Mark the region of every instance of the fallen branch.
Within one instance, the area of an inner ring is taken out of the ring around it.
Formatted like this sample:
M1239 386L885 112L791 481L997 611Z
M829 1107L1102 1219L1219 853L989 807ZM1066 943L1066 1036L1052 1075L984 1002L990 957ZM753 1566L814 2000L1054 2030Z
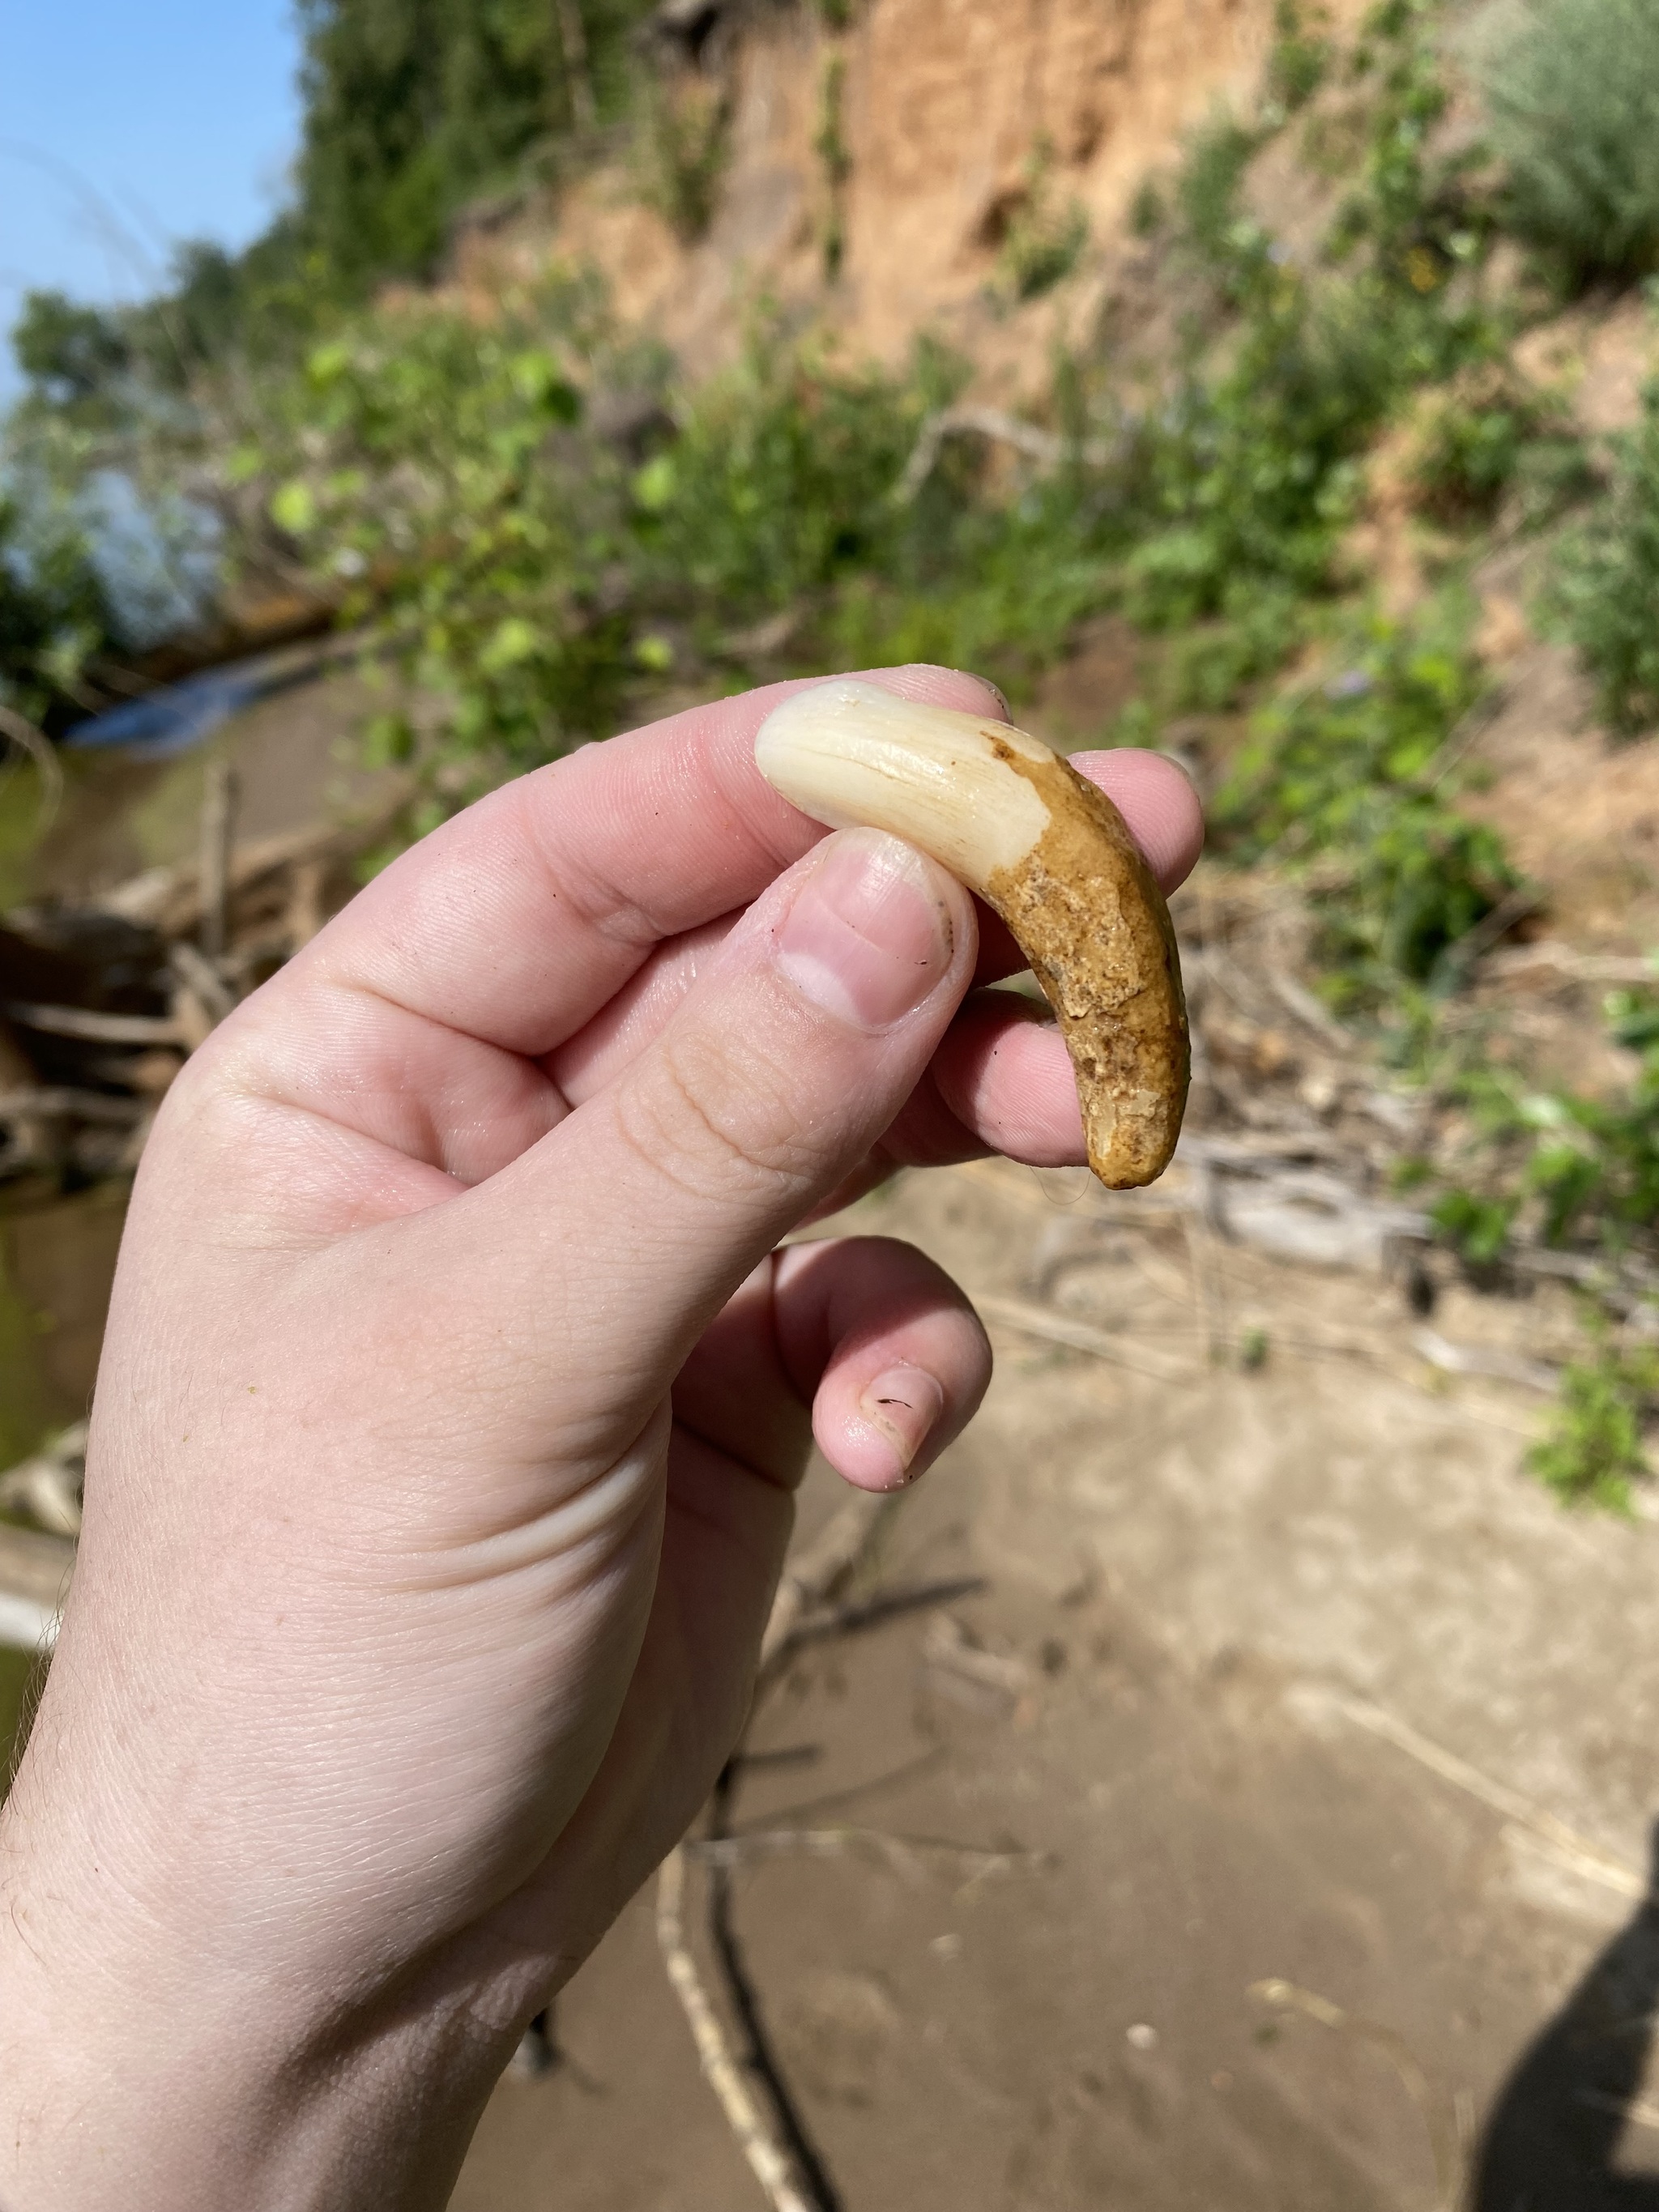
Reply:
M42 1033L97 1042L140 1046L176 1046L185 1042L174 1018L113 1014L78 1008L11 1001L3 1008L7 1017L19 1026Z
M1317 1703L1387 1741L1444 1780L1517 1825L1574 1870L1627 1898L1644 1898L1650 1885L1642 1870L1632 1863L1607 1851L1518 1792L1490 1778L1382 1708L1339 1692L1317 1692Z
M234 1011L238 998L226 979L220 958L209 957L186 939L171 946L168 963L183 992L194 1000L209 1032ZM190 1015L175 1002L175 1018L182 1030L191 1030L196 1026Z
M61 1537L0 1525L0 1643L27 1650L50 1649L56 1638L58 1618L74 1565L74 1546Z
M201 813L198 870L201 888L200 951L210 961L222 957L228 942L228 907L238 780L230 761L220 757L208 764Z
M685 1877L690 1847L683 1844L669 1855L659 1871L656 1897L656 1933L667 1974L684 2011L704 2074L757 2179L775 2212L823 2212L820 2201L808 2192L797 2165L784 2147L775 2118L763 2111L727 2040L725 2030L703 1985L685 1936L684 1915Z
M1522 979L1540 971L1556 974L1566 981L1600 985L1650 985L1659 981L1659 972L1647 956L1600 956L1578 953L1561 942L1544 941L1493 952L1483 963L1483 974L1489 978Z
M1089 467L1107 466L1118 450L1115 441L1065 440L1001 410L989 407L964 405L940 410L927 419L894 493L897 504L911 504L933 470L945 439L956 436L975 435L1012 447L1043 466L1054 467L1070 457Z
M1282 1979L1272 1978L1252 1983L1247 1994L1279 2009L1298 2011L1323 2026L1375 2050L1392 2068L1422 2117L1436 2170L1441 2212L1452 2212L1461 2191L1462 2160L1455 2113L1448 2100L1436 2092L1416 2055L1399 2032L1348 2011L1317 1993Z
M231 853L227 871L228 894L233 900L284 870L309 862L345 861L354 858L387 836L407 809L414 790L413 781L403 782L374 814L354 824L315 823L239 846ZM149 870L97 897L97 908L137 924L152 927L170 939L195 935L202 927L204 888L199 857L194 861Z
M1453 1375L1482 1376L1508 1382L1552 1395L1559 1389L1560 1371L1552 1365L1495 1347L1461 1345L1451 1342L1425 1325L1413 1331L1412 1346L1433 1367Z
M1128 1345L1104 1330L1028 1303L1004 1297L979 1295L974 1299L977 1310L987 1322L1080 1352L1164 1382L1191 1382L1200 1372L1196 1364L1166 1358L1145 1346Z
M63 770L54 745L35 725L10 708L0 704L0 732L33 762L41 780L41 800L35 833L43 834L55 816L62 799L64 786Z
M810 1614L843 1583L866 1550L895 1503L890 1496L877 1492L859 1492L848 1498L817 1539L791 1564L787 1564L776 1593L762 1642L757 1669L757 1691L774 1679Z
M657 1938L668 1977L681 2002L705 2074L750 2166L775 2212L833 2212L827 2193L814 2186L788 2138L789 2130L775 2095L763 2103L752 2085L757 2076L734 2053L721 2019L703 1983L684 1933L686 1866L702 1846L687 1841L671 1852L659 1870L656 1901ZM847 1499L813 1544L784 1570L763 1635L757 1668L757 1686L775 1676L806 1614L841 1588L863 1556L891 1508L891 1499L878 1493L857 1493ZM711 1921L730 2002L743 2016L746 1991L738 1986L729 1929L723 1924L723 1875L717 1864L711 1869Z
M825 1859L863 1856L910 1878L921 1878L933 1867L949 1866L975 1881L992 1875L1050 1871L1054 1863L1049 1854L988 1850L943 1840L905 1838L864 1828L746 1830L732 1835L691 1841L684 1847L689 1856L705 1864L727 1869L751 1861L785 1857Z
M14 1125L59 1119L75 1119L91 1123L117 1127L131 1127L149 1109L143 1099L62 1086L30 1088L0 1093L0 1123Z

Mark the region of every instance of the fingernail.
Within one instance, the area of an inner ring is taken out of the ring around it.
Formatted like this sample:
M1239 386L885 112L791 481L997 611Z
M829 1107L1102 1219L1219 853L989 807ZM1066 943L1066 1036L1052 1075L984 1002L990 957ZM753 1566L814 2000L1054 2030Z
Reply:
M867 1387L860 1402L865 1419L887 1439L897 1457L895 1488L908 1479L911 1467L944 1409L944 1393L934 1376L912 1365L898 1365L884 1372Z
M862 830L842 832L820 846L818 866L801 885L775 939L777 966L803 995L842 1021L875 1033L891 1028L926 1001L949 972L952 947L952 926L931 862L896 838Z

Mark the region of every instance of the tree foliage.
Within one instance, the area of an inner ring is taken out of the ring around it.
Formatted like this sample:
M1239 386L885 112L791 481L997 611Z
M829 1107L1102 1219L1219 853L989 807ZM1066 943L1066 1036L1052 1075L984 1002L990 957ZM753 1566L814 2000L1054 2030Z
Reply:
M508 181L530 149L567 135L580 125L588 100L600 118L620 112L628 102L633 32L647 9L636 0L301 0L306 128L298 177L301 228L344 287L357 293L385 273L421 274L433 264L455 210L470 198Z

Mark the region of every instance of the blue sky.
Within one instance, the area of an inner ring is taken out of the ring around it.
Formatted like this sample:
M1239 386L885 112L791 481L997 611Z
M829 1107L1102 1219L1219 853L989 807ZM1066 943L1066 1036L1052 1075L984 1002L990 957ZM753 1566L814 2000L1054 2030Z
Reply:
M27 286L54 286L98 301L143 297L164 270L169 243L196 235L240 246L264 227L281 194L297 140L296 36L289 0L0 0L0 332L9 329ZM16 388L9 350L0 349L0 397Z

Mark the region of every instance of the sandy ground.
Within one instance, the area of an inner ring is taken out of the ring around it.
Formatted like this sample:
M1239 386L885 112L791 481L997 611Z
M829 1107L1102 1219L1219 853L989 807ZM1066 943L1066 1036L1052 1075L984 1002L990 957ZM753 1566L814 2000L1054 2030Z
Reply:
M1118 1342L1117 1358L1089 1358L998 1328L999 1374L981 1421L894 1518L868 1579L873 1590L939 1596L806 1653L759 1715L736 1807L740 1828L842 1826L1045 1856L1042 1868L976 1879L946 1862L918 1874L855 1857L751 1863L736 1876L735 1928L767 2033L838 2203L860 2208L1382 2212L1580 2212L1659 2204L1659 2107L1644 2086L1659 1982L1659 1923L1643 1905L1659 1691L1654 1526L1564 1516L1518 1469L1541 1400L1508 1386L1435 1377L1413 1358L1404 1300L1382 1282L1292 1269L1226 1248L1205 1261L1212 1322L1265 1328L1271 1348L1256 1372L1208 1364L1189 1252L1177 1229L1109 1226L1069 1180L984 1168L915 1179L860 1209L860 1226L912 1237L982 1293L1028 1296L1046 1255L1072 1254L1049 1298ZM458 2212L689 2212L761 2202L700 2075L641 1899L570 1989L557 2015L562 2066L498 2091L453 2203ZM810 1484L804 1526L830 1510L833 1482Z

